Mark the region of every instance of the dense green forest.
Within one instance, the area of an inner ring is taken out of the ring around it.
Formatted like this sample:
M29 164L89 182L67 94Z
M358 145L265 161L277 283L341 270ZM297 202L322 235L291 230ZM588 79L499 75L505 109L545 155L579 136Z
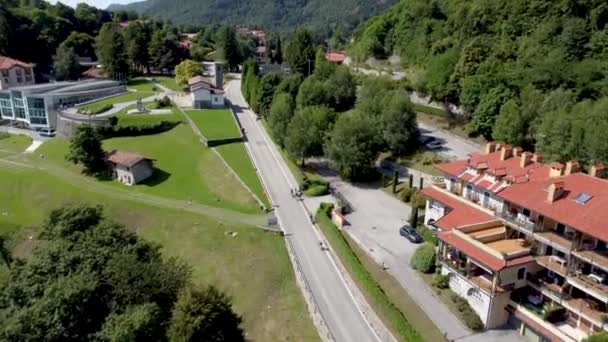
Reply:
M255 26L274 31L292 31L303 26L307 27L317 32L328 34L338 30L349 31L361 22L370 16L379 13L393 4L396 0L334 0L330 1L316 0L227 0L223 1L205 0L182 0L177 7L175 1L169 0L149 0L122 6L111 6L110 9L125 9L134 10L146 16L158 16L164 19L169 19L176 23L219 24L250 26Z
M74 8L64 5L59 2L54 5L42 0L20 1L0 0L0 54L35 64L34 70L38 82L51 79L64 80L74 80L80 78L83 69L79 64L79 58L88 58L100 61L107 77L123 79L130 75L171 70L185 59L192 58L198 61L217 59L225 61L230 69L236 69L241 62L255 53L256 45L252 38L242 37L236 34L235 30L226 26L214 25L203 26L189 25L187 29L191 29L199 33L193 44L191 51L182 45L180 34L187 28L158 20L142 17L134 12L122 10L110 12L81 3ZM273 39L274 44L281 43Z
M413 86L439 100L447 100L458 104L464 109L470 133L540 150L550 160L578 159L587 164L598 161L608 162L608 143L604 136L608 129L608 4L605 0L522 0L500 1L464 0L403 0L384 13L371 19L356 30L348 53L361 63L371 56L383 58L398 54L404 67L413 75Z

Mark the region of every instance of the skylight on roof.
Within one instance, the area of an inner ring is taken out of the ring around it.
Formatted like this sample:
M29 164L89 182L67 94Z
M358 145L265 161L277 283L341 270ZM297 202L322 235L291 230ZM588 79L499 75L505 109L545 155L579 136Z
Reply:
M576 196L577 197L573 200L576 202L580 204L584 204L588 202L592 197L590 194L583 192Z

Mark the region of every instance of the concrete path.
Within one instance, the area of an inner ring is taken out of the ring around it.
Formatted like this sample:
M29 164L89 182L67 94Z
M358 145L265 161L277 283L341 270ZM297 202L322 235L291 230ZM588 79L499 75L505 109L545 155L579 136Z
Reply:
M43 143L43 141L37 140L33 140L31 145L23 152L26 153L32 153L36 151Z
M0 132L3 132L16 135L26 135L32 137L32 142L23 153L32 153L42 145L45 141L49 139L48 137L43 137L38 134L38 132L31 130L27 129L23 129L9 126L0 126Z
M290 195L290 190L296 188L297 183L278 151L259 122L255 121L256 115L250 111L242 96L240 89L240 79L236 78L226 89L226 94L239 120L247 132L247 147L250 152L273 204L280 224L286 234L286 238L298 261L293 267L302 271L305 277L307 288L312 293L316 315L321 315L322 325L327 327L329 337L320 330L322 339L340 341L389 341L393 338L378 335L377 330L387 330L382 326L373 329L340 272L331 251L323 250L319 247L319 242L325 240L310 220L309 213L302 203Z

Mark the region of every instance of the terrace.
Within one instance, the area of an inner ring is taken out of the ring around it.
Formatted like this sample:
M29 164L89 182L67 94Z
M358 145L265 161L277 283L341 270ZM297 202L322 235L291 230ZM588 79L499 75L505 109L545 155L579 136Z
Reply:
M552 255L545 255L541 256L536 256L535 259L537 263L550 270L562 276L566 276L568 271L567 263L562 259L556 256Z
M598 282L599 277L595 276L595 278L593 274L580 274L568 278L568 282L572 285L581 290L605 302L608 302L608 285L602 282Z
M572 238L569 236L559 234L553 231L546 231L544 232L540 232L535 234L535 236L538 240L551 246L565 253L570 253L573 247Z
M592 265L603 269L604 270L608 271L608 256L607 252L603 251L589 250L583 250L579 251L572 252L576 257L587 262Z
M508 211L506 211L499 214L500 218L511 226L518 228L525 233L532 233L536 230L537 224L531 220L526 216L520 213L513 214Z

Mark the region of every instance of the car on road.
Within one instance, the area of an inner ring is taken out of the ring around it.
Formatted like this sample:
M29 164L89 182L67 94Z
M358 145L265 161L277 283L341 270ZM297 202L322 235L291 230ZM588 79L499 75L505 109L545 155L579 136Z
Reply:
M399 234L404 237L408 239L410 242L415 243L419 243L424 242L422 238L414 228L408 226L404 226L399 229Z
M57 134L56 133L54 129L47 128L43 128L38 131L38 134L43 137L53 137Z
M421 135L418 139L421 145L425 146L427 149L434 150L442 148L443 144L444 143L440 140L436 138L431 136Z

